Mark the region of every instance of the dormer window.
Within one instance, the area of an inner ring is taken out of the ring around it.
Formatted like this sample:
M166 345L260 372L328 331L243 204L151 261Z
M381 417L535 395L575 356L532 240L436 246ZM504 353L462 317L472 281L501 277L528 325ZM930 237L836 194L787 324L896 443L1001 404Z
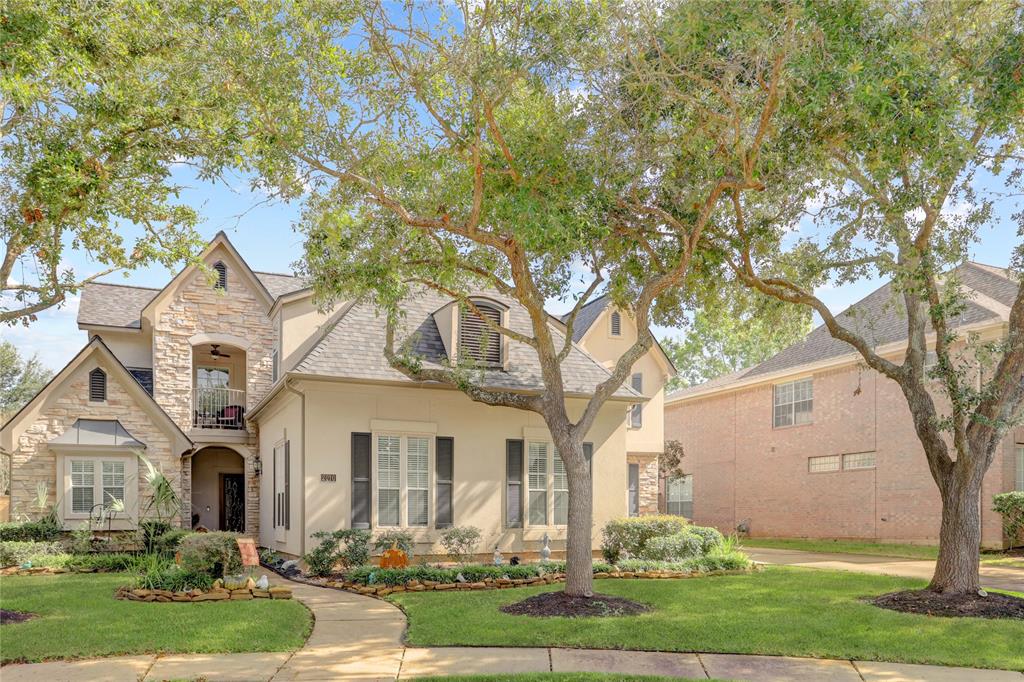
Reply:
M105 372L99 368L95 368L89 374L89 400L93 402L102 402L106 401L107 393L107 377Z
M459 322L458 345L460 359L471 360L483 365L498 366L502 365L502 339L500 333L487 324L485 318L497 325L502 324L502 310L493 304L481 301L474 301L475 309L465 306L461 308Z
M213 266L217 279L214 288L224 291L227 289L227 270L226 266L223 262L219 261Z
M616 337L621 336L621 314L617 311L613 311L610 316L610 335Z

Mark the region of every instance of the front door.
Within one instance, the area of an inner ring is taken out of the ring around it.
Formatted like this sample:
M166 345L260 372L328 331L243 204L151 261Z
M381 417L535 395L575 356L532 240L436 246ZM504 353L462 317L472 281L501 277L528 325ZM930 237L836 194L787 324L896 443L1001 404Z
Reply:
M244 474L238 473L221 473L220 478L221 483L220 500L220 528L225 531L244 532L245 503L244 498Z

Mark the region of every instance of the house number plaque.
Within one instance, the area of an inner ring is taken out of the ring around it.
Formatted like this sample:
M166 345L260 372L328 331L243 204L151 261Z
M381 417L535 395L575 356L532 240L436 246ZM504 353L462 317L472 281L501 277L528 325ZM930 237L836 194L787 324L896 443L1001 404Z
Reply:
M321 482L337 482L337 475L333 473L328 474L326 473L322 473L320 478Z

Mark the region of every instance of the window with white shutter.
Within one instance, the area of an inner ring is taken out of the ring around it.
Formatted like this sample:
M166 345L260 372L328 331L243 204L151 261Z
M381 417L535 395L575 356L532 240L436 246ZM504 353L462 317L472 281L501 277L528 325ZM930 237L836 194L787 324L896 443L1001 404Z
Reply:
M548 476L548 444L541 442L530 442L528 448L528 465L527 469L528 477L529 499L528 507L529 521L530 525L547 525L548 521L547 498Z
M555 525L567 525L568 513L568 499L569 501L567 475L564 463L557 449L555 449L553 456L553 521Z
M382 435L377 437L378 472L377 477L378 507L378 526L400 526L401 462L401 439L397 436L388 436Z
M125 461L117 460L119 461L102 461L102 500L105 506L109 506L115 503L124 503L125 499Z
M496 325L502 325L502 312L498 307L482 302L474 301L476 310L464 305L461 309L459 322L458 351L460 361L469 362L491 366L500 366L502 362L502 347L501 334L487 323L485 319Z
M86 514L90 513L94 505L95 479L95 460L71 460L71 495L72 501L71 512L77 514Z
M666 488L667 510L668 514L692 518L693 512L693 475L685 475L669 479Z
M429 517L429 440L425 437L408 437L407 442L407 498L408 502L407 517L407 526L427 526Z

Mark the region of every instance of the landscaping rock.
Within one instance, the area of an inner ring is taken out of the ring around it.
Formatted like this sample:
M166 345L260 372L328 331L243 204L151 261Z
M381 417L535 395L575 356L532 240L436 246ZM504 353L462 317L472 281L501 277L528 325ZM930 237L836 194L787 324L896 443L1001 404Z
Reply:
M233 590L230 596L230 600L253 600L253 594L248 590Z
M269 590L254 589L251 591L253 598L270 598L270 594Z
M230 599L230 594L226 591L220 590L222 591L213 591L201 594L192 598L192 602L223 600Z

